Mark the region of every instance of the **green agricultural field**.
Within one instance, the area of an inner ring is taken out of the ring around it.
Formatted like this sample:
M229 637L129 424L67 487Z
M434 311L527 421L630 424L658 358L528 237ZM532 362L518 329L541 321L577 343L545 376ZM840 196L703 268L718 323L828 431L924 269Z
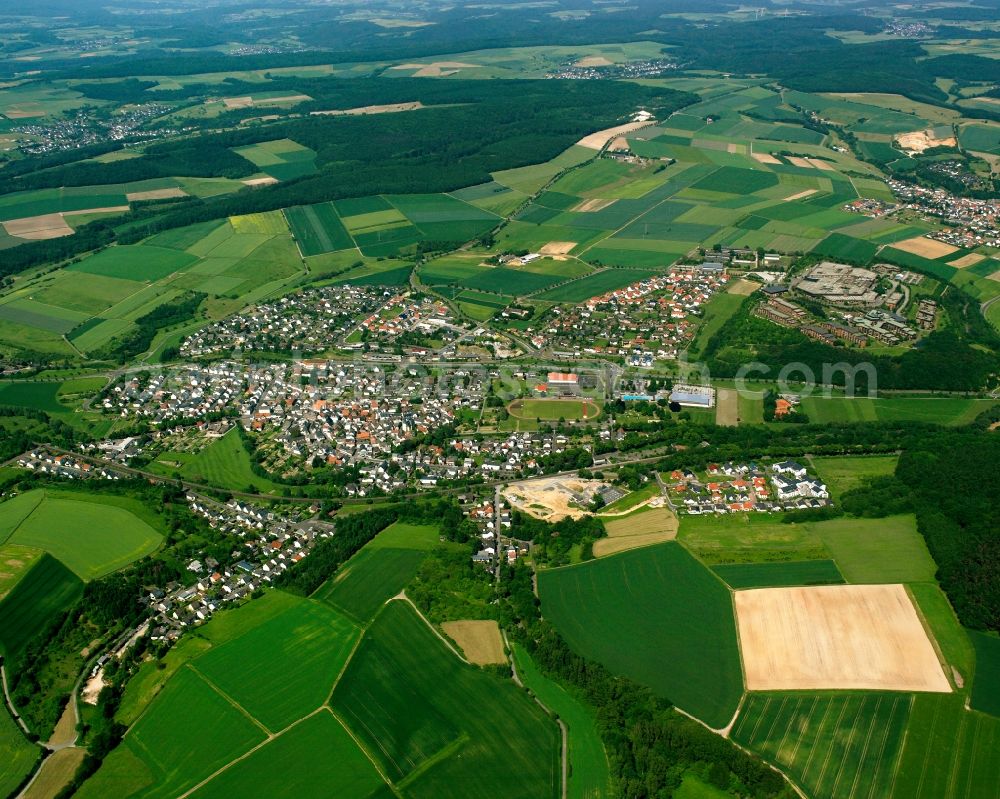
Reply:
M139 721L130 728L121 745L106 758L98 772L85 785L77 795L84 799L106 797L110 792L119 797L144 797L150 799L167 799L184 793L225 765L266 739L266 732L190 668L182 668L174 676Z
M260 624L232 641L214 648L191 664L194 669L273 732L277 732L312 711L327 699L337 676L347 661L358 635L357 628L341 614L321 603L302 601L278 616Z
M877 421L923 421L941 424L959 425L968 423L980 413L995 404L993 400L981 399L896 397L884 399L807 397L803 399L802 406L810 420L817 423L843 423Z
M1000 718L1000 639L993 635L970 631L969 635L975 648L976 658L976 669L971 698L971 708Z
M725 564L714 566L713 571L731 587L736 590L742 589L833 584L843 583L844 579L833 560L815 560L814 561L736 564Z
M71 271L136 281L155 281L174 273L193 263L196 259L188 254L171 249L145 245L128 246L124 245L108 248L82 260L78 263L67 268Z
M43 555L43 551L36 548L15 544L0 544L0 560L3 570L0 574L0 600L2 600L30 570Z
M426 555L439 542L439 532L435 526L413 525L397 522L379 534L339 569L333 578L316 592L315 598L329 603L360 623L366 623L373 619L383 604L402 590L413 578Z
M339 799L391 799L394 795L362 751L330 711L324 708L275 738L246 758L235 763L192 794L195 799L208 799L221 796L266 796L272 799L324 799L335 796Z
M384 607L368 630L334 692L332 707L388 777L411 799L463 799L470 796L488 796L500 799L554 799L560 794L559 733L556 724L509 679L503 679L461 662L406 601L393 601ZM502 769L496 757L502 752Z
M1000 776L1000 758L995 757L1000 745L1000 719L964 709L962 695L922 694L915 697L906 732L906 739L891 795L892 799L996 799Z
M45 554L21 577L17 584L0 602L0 649L10 668L18 663L26 645L60 613L66 610L82 595L83 582L61 563L50 555Z
M922 536L917 532L915 517L910 514L879 519L858 519L840 518L817 523L811 525L829 550L847 581L854 583L887 583L933 581L937 570Z
M559 419L574 420L592 420L600 416L601 410L600 406L591 400L557 399L529 399L513 401L508 407L510 414L516 417L526 419L541 419L545 421L554 421Z
M410 275L412 271L412 265L390 266L390 268L375 268L371 266L363 266L340 275L332 282L336 283L349 283L353 285L365 285L395 287L403 287L408 285ZM388 263L399 264L399 260Z
M731 718L744 691L731 596L725 585L677 543L667 543L628 552L579 565L540 572L538 582L543 612L577 652L601 662L614 672L637 680L713 727L722 728Z
M845 492L860 486L872 478L888 476L894 473L898 459L896 455L886 456L860 456L822 457L812 458L812 464L830 492L835 501Z
M614 794L607 755L597 727L594 711L567 691L557 682L543 675L526 650L520 644L513 644L512 648L517 674L527 689L531 691L544 706L559 717L568 728L569 781L567 795L569 799L610 799Z
M51 413L59 413L64 412L68 409L60 403L57 398L60 383L48 382L23 382L11 383L0 383L0 405L24 407L31 408Z
M615 269L606 269L534 295L533 299L560 303L567 302L576 303L621 288L649 277L651 272L634 269Z
M557 275L549 275L530 272L523 270L504 267L495 267L459 281L459 285L466 288L517 296L528 295L546 288L565 279Z
M182 475L192 481L204 481L223 488L242 490L252 487L257 491L264 492L273 490L274 486L271 482L254 474L251 469L251 461L237 430L233 428L221 438L214 441L198 453L194 459L184 465L181 470Z
M10 529L7 538L9 542L43 549L59 559L83 580L91 580L117 570L154 551L161 543L163 537L145 521L130 511L111 502L106 503L97 495L75 497L73 493L37 489L18 497L19 502L0 503L0 531ZM29 499L36 503L28 515L23 514Z
M911 695L882 693L853 694L767 693L749 695L731 733L734 740L779 767L814 799L888 799L899 759L912 701Z
M24 778L28 775L41 755L41 749L28 741L13 719L4 703L0 711L0 757L5 766L0 772L0 795L7 796L15 795Z
M342 224L332 203L322 203L317 205L293 207L285 210L285 215L303 256L309 256L353 248L355 243Z

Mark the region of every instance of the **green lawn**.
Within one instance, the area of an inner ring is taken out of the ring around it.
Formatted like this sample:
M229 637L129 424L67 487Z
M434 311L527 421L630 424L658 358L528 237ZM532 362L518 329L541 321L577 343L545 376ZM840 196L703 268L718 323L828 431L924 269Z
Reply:
M850 456L813 458L812 462L819 476L828 487L834 500L838 499L844 492L860 486L870 479L893 474L898 460L896 455L884 456Z
M10 542L39 548L51 553L84 580L91 580L122 568L157 549L163 537L144 520L125 508L111 502L104 503L99 495L81 495L77 497L68 492L56 492L37 489L19 497L16 501L0 504L0 535L7 529ZM31 503L35 506L25 514Z
M487 796L499 799L555 799L559 793L559 734L556 724L509 679L502 679L461 662L405 601L394 601L385 606L368 630L335 691L331 706L389 777L411 799L464 799L471 796Z
M616 673L635 679L715 728L729 722L744 691L731 594L724 584L677 543L667 543L628 552L579 565L539 572L538 582L544 616L556 626L574 650L600 662Z
M439 532L435 526L413 525L397 522L379 534L337 571L336 575L316 592L315 598L328 602L360 623L366 623L373 619L383 604L402 590L412 579L428 551L438 544Z
M207 446L193 459L182 467L181 474L187 479L198 482L203 481L224 488L239 490L245 490L250 487L259 492L268 492L274 489L274 484L269 480L259 477L252 472L250 456L245 448L237 430L233 428L223 436Z
M915 517L910 514L879 519L858 519L840 518L817 523L811 525L832 554L846 580L852 583L886 583L934 581L937 568L927 549L923 537L917 532Z
M525 649L520 644L513 644L513 654L518 675L523 683L549 710L557 715L568 728L568 742L570 775L567 796L571 799L610 799L614 794L607 755L597 727L594 711L567 691L557 682L544 676Z

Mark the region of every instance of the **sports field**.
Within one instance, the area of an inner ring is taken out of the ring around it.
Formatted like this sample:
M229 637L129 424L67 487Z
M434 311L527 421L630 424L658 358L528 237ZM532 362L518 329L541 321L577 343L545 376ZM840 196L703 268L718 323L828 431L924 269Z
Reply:
M338 570L334 577L315 592L315 598L329 603L360 623L366 623L373 619L383 604L401 591L416 573L427 552L438 543L439 533L436 527L397 522L377 535Z
M11 543L35 547L47 551L62 562L84 580L91 580L117 570L154 551L161 544L162 536L147 523L128 510L113 503L103 503L98 495L81 495L76 497L71 493L36 489L0 505L0 536Z
M512 650L516 671L521 681L549 711L557 715L568 726L568 744L570 768L570 775L567 794L570 799L610 799L614 794L607 755L597 727L593 711L559 684L543 675L526 650L520 644L512 644Z
M413 799L483 796L531 799L555 798L560 791L559 734L556 724L514 684L461 662L405 601L394 601L385 606L367 631L334 693L332 707L385 773ZM503 753L502 777L496 768L498 751Z
M554 421L559 419L574 420L593 420L600 416L601 408L596 402L586 399L528 399L514 401L509 404L508 411L512 416L524 419L540 419L544 421Z
M750 694L744 703L732 732L733 739L782 769L811 797L818 799L888 799L892 794L892 787L912 702L911 695L887 693L843 693L826 695L769 693Z
M578 565L540 572L537 580L543 615L556 626L573 649L604 664L612 671L639 681L710 725L720 729L730 720L742 694L743 686L731 595L725 585L677 543L664 543Z

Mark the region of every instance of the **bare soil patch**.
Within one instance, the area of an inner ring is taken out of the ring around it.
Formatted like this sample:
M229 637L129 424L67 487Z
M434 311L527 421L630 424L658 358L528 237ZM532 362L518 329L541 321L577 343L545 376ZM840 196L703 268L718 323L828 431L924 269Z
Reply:
M553 522L566 518L578 519L590 514L588 508L597 490L605 485L602 481L581 479L576 477L567 476L544 478L513 483L503 491L503 496L515 507L523 512L540 519Z
M976 253L970 253L953 261L948 262L949 265L958 268L966 268L974 265L985 259L986 256Z
M573 66L580 68L600 67L613 65L613 62L603 56L588 56L578 60Z
M781 690L844 689L950 692L951 688L932 645L903 585L839 585L792 588L758 589L734 592L740 641L748 690Z
M809 164L818 169L825 171L834 171L835 167L829 162L825 160L816 158L806 158Z
M187 193L182 189L178 187L176 188L168 188L156 190L127 193L126 198L131 202L153 200L176 198L187 196Z
M380 105L374 105L342 110L332 110L316 111L310 112L311 115L324 116L348 116L404 112L406 111L417 110L425 107L420 101L410 102Z
M647 121L633 122L599 131L592 133L578 141L577 144L586 148L596 150L602 150L606 144L620 136L654 124L653 120Z
M786 202L798 200L813 195L818 191L815 189L807 189L787 197L783 199Z
M900 134L896 135L896 143L900 148L909 152L923 153L927 149L940 146L948 146L953 147L957 144L954 135L943 138L937 138L932 129L918 131Z
M415 77L442 77L457 73L460 69L478 68L478 65L454 61L442 61L428 64L420 64L410 63L393 66L391 69L398 70L416 70L412 76Z
M442 623L442 630L456 642L470 662L479 665L502 664L508 662L504 653L503 642L497 622L493 620L462 620Z
M553 241L543 246L538 252L543 255L564 255L570 252L577 244L577 242L557 241ZM592 210L600 210L598 209L589 209Z
M596 212L604 209L614 204L618 200L614 199L590 199L584 201L570 210L577 212Z
M751 154L754 159L761 163L768 164L781 164L782 162L774 156L768 153L763 153L755 152Z
M913 238L894 243L892 247L930 259L934 259L946 256L958 250L952 245L922 236L918 236Z
M123 205L119 206L110 206L62 212L63 218L68 217L77 216L100 213L122 213L130 210L129 205Z
M276 178L268 176L266 177L247 179L242 181L245 185L253 187L257 186L272 185L279 182Z
M9 235L31 240L40 240L56 238L73 234L73 230L67 224L60 213L43 215L6 221L2 224Z

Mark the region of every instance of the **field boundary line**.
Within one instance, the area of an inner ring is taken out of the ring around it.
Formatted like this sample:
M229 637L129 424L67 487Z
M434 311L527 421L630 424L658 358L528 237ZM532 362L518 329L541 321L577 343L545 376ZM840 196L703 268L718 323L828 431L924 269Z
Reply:
M191 663L186 663L186 667L190 669L212 689L259 728L270 738L276 735L261 722L252 715L241 705L237 702L205 675Z
M351 738L368 760L369 760L376 771L396 797L401 797L401 795L393 782L387 776L362 743L334 710L328 706L324 706L321 710L325 710L331 714ZM182 796L178 799L184 799Z
M467 659L458 651L452 643L446 639L423 614L406 594L405 590L400 592L397 596L391 598L388 602L395 601L403 601L409 604L419 617L438 638L465 664L471 665Z
M355 642L347 656L343 665L335 678L327 698L324 703L324 706L329 705L333 698L333 696L339 683L351 662L365 635L368 629L367 626L360 630Z
M292 723L278 733L267 737L262 741L256 744L244 753L225 764L200 782L177 797L177 799L184 799L200 789L233 766L249 757L272 741L289 731L294 727L322 711L324 707L320 707Z

